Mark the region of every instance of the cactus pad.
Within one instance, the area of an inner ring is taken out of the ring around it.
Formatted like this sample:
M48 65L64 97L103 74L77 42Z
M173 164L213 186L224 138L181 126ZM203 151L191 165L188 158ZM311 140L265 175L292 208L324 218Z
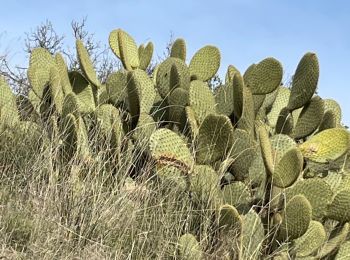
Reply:
M176 58L178 58L184 61L185 63L186 59L186 44L184 39L178 38L180 39L176 39L172 45L171 48L170 56Z
M195 164L193 170L193 172L190 177L190 189L194 196L196 202L203 201L206 205L207 203L207 207L215 207L220 200L219 177L215 170L211 167L207 165L199 165Z
M284 154L284 155L281 159L277 164L272 174L272 179L273 185L274 185L281 188L285 188L291 186L296 180L300 174L302 170L303 166L303 158L301 153L297 148L293 148Z
M323 218L326 214L327 206L332 200L333 193L330 186L323 180L318 178L307 179L298 181L292 186L286 190L286 196L287 202L294 196L300 194L306 197L310 203L312 207L312 214L314 220L319 220Z
M334 160L338 158L347 152L349 148L350 136L349 132L347 130L339 128L334 128L325 130L313 136L305 142L299 146L300 149L304 157L311 160L316 162L323 163Z
M222 228L227 231L228 230L233 230L234 232L241 233L242 225L242 220L236 208L228 204L227 204L220 206L219 213L219 227Z
M134 116L142 112L146 113L150 112L154 102L156 96L156 92L153 81L149 78L145 71L138 69L128 73L128 86L127 84L129 103L130 113Z
M118 71L109 75L107 79L106 86L107 92L111 102L115 104L117 104L125 99L127 95L127 74L123 71Z
M123 64L125 69L130 70L134 68L138 68L139 66L139 62L138 49L136 44L134 40L129 34L124 31L120 29L116 29L111 32L109 36L109 44L114 54L121 60Z
M55 56L55 60L60 76L61 83L63 90L63 92L65 95L71 92L72 91L72 87L70 81L68 73L68 69L63 57L60 53L57 53Z
M94 86L99 87L100 83L98 79L95 71L94 66L89 56L89 54L82 41L77 39L76 44L77 54L80 66L85 76Z
M295 139L299 139L307 136L311 134L317 129L321 122L323 117L324 112L324 108L323 101L320 97L316 96L315 96L305 105L299 116L296 124L293 131L292 135Z
M317 57L315 53L311 53L309 52L304 55L300 61L297 67L296 71L294 75L292 84L291 93L288 103L288 110L294 110L303 106L309 101L315 92L318 83L319 73L319 65Z
M173 87L174 87L171 83L171 70L174 64L176 68L178 76L178 80L177 87L180 87L185 89L189 89L190 85L190 75L189 70L186 64L181 59L175 58L170 57L161 63L158 68L156 74L156 86L162 98L166 98L170 93Z
M332 203L330 204L328 208L328 212L327 216L332 219L336 220L340 222L349 222L350 220L350 210L349 212L350 204L350 187L348 187L338 192L333 199Z
M309 226L312 216L312 207L309 201L302 195L295 195L287 204L285 210L283 214L283 218L282 223L280 229L280 234L279 234L282 239L295 239L300 237L305 234Z
M340 106L335 100L331 99L324 99L325 112L330 111L332 111L335 116L336 120L337 126L340 126L341 125L342 115L341 107Z
M198 120L199 124L201 124L206 116L210 114L216 113L215 104L215 100L213 94L209 88L209 86L205 83L198 80L196 80L191 82L189 93L189 103L195 114L196 119Z
M232 205L238 209L240 211L248 211L250 206L250 204L252 201L252 197L250 193L249 187L245 184L243 182L237 181L225 186L222 190L223 198L224 203Z
M152 42L149 42L144 48L142 44L138 49L139 61L140 63L139 68L143 70L146 70L148 67L152 59L154 48L154 46Z
M309 226L305 234L295 240L294 241L294 245L293 250L295 253L297 257L305 257L310 255L314 253L323 245L326 240L326 232L321 222L315 221L311 221Z
M217 72L219 68L220 64L220 58L221 60L220 52L216 47L208 45L202 48L195 53L190 62L189 67L191 75L191 76L195 76L198 80L205 81L206 81L213 77Z
M230 120L227 116L222 115L208 114L205 118L200 127L197 138L198 144L196 158L200 164L209 164L214 162L224 157L231 148L233 140L233 127Z
M250 210L247 214L243 216L242 237L242 259L258 259L261 255L261 251L265 238L265 232L263 224L260 217L254 210Z
M50 68L55 65L55 60L47 50L43 48L36 48L32 50L30 56L29 67L27 72L28 74L28 78L33 90L37 96L41 98L45 87L48 83L50 78Z
M179 247L178 252L181 260L201 260L203 256L202 257L203 253L202 252L199 244L195 237L191 234L184 234L186 235L182 235L179 239Z
M167 129L159 129L152 134L150 138L150 149L152 157L160 164L168 164L177 166L180 168L186 168L187 171L191 167L193 163L193 159L189 150L186 144L181 137L172 131Z
M276 89L280 84L282 79L283 73L283 69L281 63L277 60L270 57L263 60L254 66L253 66L245 73L244 78L245 83L251 90L252 94L257 95L262 94L266 94L270 93Z
M335 258L335 260L345 260L349 258L350 256L350 241L347 241L345 242L341 245L337 254Z
M9 86L5 80L1 75L0 77L0 126L2 122L8 125L12 125L18 121L19 120L19 116L17 107L16 102L16 98L12 92Z

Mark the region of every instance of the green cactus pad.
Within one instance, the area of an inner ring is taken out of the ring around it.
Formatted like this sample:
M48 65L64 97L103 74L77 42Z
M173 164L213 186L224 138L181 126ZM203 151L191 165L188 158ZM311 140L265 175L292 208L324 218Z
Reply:
M321 222L315 221L311 221L309 226L305 234L295 240L294 241L293 251L297 257L305 257L310 255L314 253L325 243L326 239L326 232Z
M195 113L191 107L190 106L186 106L185 110L186 114L187 124L190 129L193 140L198 135L199 129L198 123L196 118Z
M291 113L293 118L293 122L294 126L295 126L300 115L302 110L303 110L303 107L302 107L300 108L299 108L295 110L294 109Z
M240 74L239 70L234 66L233 65L229 65L227 69L227 71L225 77L225 84L233 83L232 82L233 78L236 73L239 73Z
M237 208L240 212L245 211L245 212L249 210L250 208L250 204L252 201L252 197L248 186L242 182L238 181L225 186L222 190L223 199L224 203L229 204Z
M107 92L111 102L115 104L118 104L119 102L124 101L127 96L127 74L123 71L118 71L109 75L106 82L106 86Z
M242 94L243 98L243 103L242 114L238 123L238 128L241 129L245 130L249 133L253 135L254 133L254 125L255 119L254 104L253 97L249 88L243 86L243 90Z
M300 114L296 124L293 131L292 135L295 139L299 139L308 136L314 132L317 129L321 122L323 117L324 112L324 108L323 101L320 97L316 96L315 96L306 104Z
M71 71L73 72L69 72L69 77L71 84L73 92L69 93L71 94L75 94L78 102L79 104L79 111L83 113L90 113L94 110L96 105L95 104L95 87L91 86L84 76L80 74L80 73L76 71ZM99 92L102 88L102 86L99 90Z
M179 246L178 252L181 260L199 260L203 259L203 254L202 252L199 244L195 237L191 234L185 234L180 237L178 242Z
M80 67L83 72L85 76L89 81L92 84L97 87L99 87L100 83L98 79L95 71L94 66L89 56L89 54L82 41L77 39L76 43L77 55L79 61Z
M214 114L216 113L215 104L215 99L212 93L207 84L201 81L197 80L191 82L189 93L189 103L195 114L196 119L197 119L200 125L208 114Z
M337 254L335 258L335 260L344 260L349 259L350 255L350 241L347 241L345 242L341 245Z
M156 92L153 81L150 79L145 71L137 69L128 73L128 82L127 86L128 90L129 106L130 112L133 116L137 115L143 112L148 114L151 110L156 96Z
M68 74L71 86L74 93L79 93L83 89L89 85L89 82L80 72L76 71L70 71Z
M186 179L182 170L177 167L170 165L157 165L156 170L156 174L161 183L163 187L171 188L171 190L177 190L181 192L187 191L186 190L188 186Z
M340 184L338 188L340 190L347 188L349 188L350 186L350 177L349 172L344 173L346 174L340 174L342 175L342 179Z
M280 112L278 119L276 124L275 131L277 134L284 134L289 135L292 133L294 125L294 120L291 113L290 112L287 108L283 108Z
M62 112L64 96L63 88L62 87L63 85L58 68L56 67L51 67L50 72L50 87L49 85L50 92L50 96L52 100L55 105L55 107L59 114L63 113Z
M266 94L266 96L263 103L260 108L264 113L264 118L266 117L267 113L269 113L271 111L272 107L274 104L276 100L278 94L281 87L277 87L273 92Z
M77 117L80 111L81 110L79 101L76 95L72 92L65 96L63 103L62 112L62 116L64 117L68 115L69 114L73 114Z
M222 85L218 87L215 95L215 100L217 105L217 109L218 113L223 114L227 116L230 116L233 112L234 107L233 103L234 97L233 99L233 94L232 83L227 83L226 85Z
M229 118L223 115L209 114L205 118L200 127L197 138L198 145L196 151L197 151L196 156L198 163L203 164L210 164L220 159L225 157L231 148L233 140L233 127Z
M253 95L254 111L255 115L257 115L263 104L265 100L266 96L266 94L262 94L260 95Z
M78 127L78 146L79 158L84 160L85 158L89 158L89 152L90 154L89 148L88 135L86 126L84 121L82 117L80 115L77 119Z
M329 110L324 113L324 114L321 122L319 126L318 131L320 132L327 129L336 128L338 125L337 121L337 117L336 116L332 110Z
M111 134L112 130L114 124L120 124L120 117L118 109L117 109L113 106L109 104L103 104L96 109L95 113L97 121L99 127L98 128L104 135L108 135Z
M140 69L145 70L147 69L152 59L154 48L154 46L152 42L149 42L144 48L142 44L138 49L139 61L140 65L139 66Z
M154 159L161 164L173 164L179 167L190 168L193 163L193 158L191 154L189 149L186 144L180 136L174 132L168 129L163 128L155 131L150 138L150 148L151 154Z
M170 95L168 98L169 110L169 120L173 123L180 125L178 124L184 124L184 122L183 122L186 118L185 112L185 108L189 103L189 94L187 90L180 88L176 88Z
M238 73L235 73L232 80L233 100L234 111L233 111L235 116L239 119L242 115L243 105L243 91L244 85L242 76Z
M259 186L255 193L255 196L261 198L261 197L265 192L265 184L267 175L266 170L263 159L261 153L260 154L258 153L254 160L252 162L250 167L249 168L249 175L247 179L245 179L245 183L252 186L256 187Z
M31 51L29 63L29 67L27 72L29 81L32 88L36 95L40 98L42 97L45 86L49 83L50 77L50 68L55 65L55 59L51 56L50 52L43 48L36 48Z
M304 157L313 161L321 163L326 163L326 162L335 160L347 152L349 148L350 136L349 132L347 130L339 128L334 128L325 130L313 136L305 142L300 145L299 147Z
M242 244L241 248L242 252L242 259L260 259L262 252L261 254L263 244L266 237L265 234L265 230L262 222L260 217L254 210L250 210L247 214L243 216L242 237Z
M265 127L261 126L258 129L258 133L261 150L263 160L266 168L269 173L272 174L274 171L274 162L272 146L269 138L268 133Z
M319 76L319 65L317 57L315 53L308 52L303 56L298 65L295 73L293 79L290 98L289 97L288 108L290 110L294 110L303 106L311 99L316 90Z
M17 107L16 102L16 97L15 97L5 79L1 76L0 77L0 124L4 123L7 125L12 125L19 121L19 116Z
M77 92L76 89L74 89L76 96L78 100L79 106L79 112L86 114L89 113L93 112L95 108L95 104L94 95L92 88L89 84L86 88L82 89L80 89L80 92Z
M195 164L193 170L193 172L190 177L190 191L194 194L194 198L197 202L202 201L207 204L214 208L218 202L219 203L221 199L220 194L219 184L220 180L218 175L215 170L211 167L207 165L199 165Z
M245 83L251 90L252 94L257 95L262 94L266 94L270 93L276 89L280 84L282 79L283 73L283 69L281 63L277 60L270 57L263 60L254 66L251 67L244 75L244 79Z
M241 217L238 212L236 208L231 205L227 204L220 206L219 213L219 227L226 231L231 230L238 233L238 234L241 233L243 223Z
M330 253L334 252L343 244L347 237L349 233L350 225L349 223L346 223L342 226L340 226L340 231L335 235L331 238L329 238L319 251L316 258L321 259L326 256L332 254Z
M63 122L62 120L60 131L61 133L63 138L62 155L65 160L69 160L70 159L74 156L78 149L77 147L78 145L78 126L76 118L73 114L67 114L67 115L63 117Z
M290 95L290 90L287 88L282 86L278 88L278 91L277 96L272 106L271 111L267 114L267 118L269 123L271 127L276 127L276 126L281 110L287 106Z
M28 94L28 98L31 104L35 110L36 113L39 114L40 114L40 108L41 98L38 97L32 89L30 89Z
M177 70L178 76L178 82L177 87L180 87L188 90L190 86L190 73L188 68L186 64L181 59L175 58L169 57L171 58L168 58L160 64L157 70L156 75L156 86L158 90L158 91L162 98L166 98L170 93L171 92L173 87L174 87L171 83L171 70L173 65L175 65Z
M176 39L172 45L171 48L170 56L174 58L178 58L184 61L185 63L186 59L186 44L184 39L178 38L180 39Z
M343 180L343 175L340 173L335 172L331 172L329 171L327 175L328 176L323 177L322 179L327 182L327 183L331 188L334 193L335 193L339 190L346 187L347 186L343 187L342 184L344 183Z
M301 195L295 195L286 205L285 210L283 214L283 218L282 223L280 228L280 232L279 236L283 239L295 239L300 237L305 234L309 226L312 216L312 207L310 203L305 196Z
M157 128L157 125L153 118L153 117L148 114L142 112L139 116L138 122L136 128L134 129L133 136L137 141L140 145L142 148L147 147L148 144L151 136Z
M191 76L195 76L198 80L205 81L206 81L212 78L217 72L219 68L220 64L221 57L219 49L213 46L208 45L202 48L195 53L190 62L189 67L190 72Z
M350 210L349 212L350 204L350 187L348 187L338 192L333 199L332 203L330 204L328 208L328 212L327 216L332 219L336 220L343 223L345 222L349 222L350 220Z
M179 87L180 85L181 77L178 70L176 65L174 63L171 67L170 73L170 77L169 88L171 91Z
M103 84L99 89L95 89L94 93L95 103L98 105L106 104L109 103L110 98L108 93L107 90L106 84Z
M167 99L163 99L159 94L157 90L156 93L156 94L150 114L152 115L156 122L157 121L159 122L164 121L168 121L169 117L169 106L168 101Z
M332 111L335 116L337 125L338 128L341 124L342 118L342 113L340 105L334 100L332 99L324 99L324 102L325 112L330 111Z
M134 40L129 34L124 31L120 29L116 29L111 32L109 36L109 44L113 52L122 62L125 69L130 70L134 69L139 67L139 60L138 49L136 44Z
M287 203L294 196L300 194L306 197L310 203L312 207L312 214L314 220L319 220L323 218L326 214L327 210L327 206L332 200L333 193L330 186L323 180L318 178L307 179L298 181L292 186L286 190L286 197Z
M274 164L277 164L285 153L291 149L292 149L297 146L296 145L295 141L287 135L280 134L274 135L270 138L273 152L274 159L273 157Z
M68 69L64 59L62 55L59 53L58 52L55 56L55 60L58 71L59 71L61 83L63 90L63 92L65 95L71 92L72 91L72 87L70 81L68 73Z
M281 159L277 164L272 174L272 181L273 185L274 185L281 188L285 188L290 186L296 181L300 174L302 170L303 166L303 157L301 153L297 148L293 148L284 154L284 155Z
M250 167L257 155L257 144L252 138L246 131L239 129L235 129L233 137L233 148L231 154L231 158L234 160L231 166L231 170L234 176L240 178L244 178L248 176Z

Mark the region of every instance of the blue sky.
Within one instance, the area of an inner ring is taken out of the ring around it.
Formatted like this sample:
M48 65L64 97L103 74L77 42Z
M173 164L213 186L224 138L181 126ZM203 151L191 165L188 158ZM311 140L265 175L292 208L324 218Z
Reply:
M228 65L233 64L243 72L250 64L271 56L280 60L284 68L284 78L288 79L293 74L300 59L306 51L312 51L317 53L320 63L319 93L321 97L336 99L343 108L343 122L350 126L350 95L348 89L350 73L350 2L337 0L328 1L304 0L229 0L203 1L177 0L173 1L157 0L113 0L87 1L75 0L71 1L15 0L1 1L0 51L11 50L13 63L27 63L23 51L24 33L29 31L47 19L51 21L58 32L66 35L66 40L69 45L73 42L70 29L70 22L87 16L87 28L103 43L108 43L108 36L110 31L117 28L122 28L132 35L139 44L152 40L155 45L157 54L162 55L171 33L176 37L186 38L189 59L196 50L207 44L215 45L220 49L222 56L220 75L224 74Z

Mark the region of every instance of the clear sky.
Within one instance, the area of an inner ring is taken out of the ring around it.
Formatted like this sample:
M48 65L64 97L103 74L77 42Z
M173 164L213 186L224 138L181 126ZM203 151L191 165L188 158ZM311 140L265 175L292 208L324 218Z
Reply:
M268 56L272 56L280 60L284 68L284 79L290 78L303 54L308 51L317 52L320 63L319 95L324 98L334 98L339 102L343 110L343 122L350 126L350 96L349 91L350 79L350 1L332 0L218 0L214 1L204 0L199 1L183 0L107 0L103 1L61 0L57 1L39 0L0 0L1 5L0 42L0 51L7 49L11 51L13 62L19 63L26 62L23 52L24 33L30 31L47 19L51 21L58 32L66 35L68 42L73 42L69 22L87 17L87 28L103 43L108 43L108 36L110 31L117 28L122 28L132 35L139 44L152 40L155 45L157 54L161 56L172 32L175 38L182 37L186 39L189 58L198 49L207 44L215 45L220 49L222 56L220 74L224 75L228 65L233 64L243 72L252 63L257 62Z

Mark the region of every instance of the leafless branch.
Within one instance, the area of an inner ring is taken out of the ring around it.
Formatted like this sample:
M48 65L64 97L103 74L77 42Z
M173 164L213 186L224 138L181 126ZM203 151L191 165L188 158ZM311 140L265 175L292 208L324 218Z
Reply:
M33 31L29 33L26 33L25 46L25 51L30 54L33 48L41 47L46 49L52 54L62 50L62 48L64 37L57 34L51 22L47 20L45 22L41 24Z

